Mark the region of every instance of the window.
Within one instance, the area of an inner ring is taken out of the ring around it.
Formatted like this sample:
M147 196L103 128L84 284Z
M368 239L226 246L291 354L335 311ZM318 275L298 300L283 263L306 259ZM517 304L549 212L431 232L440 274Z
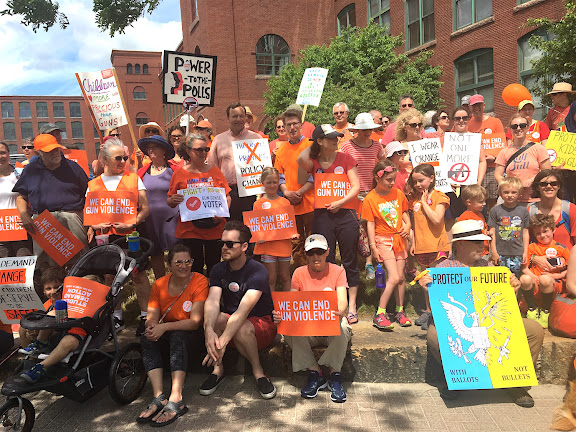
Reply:
M21 136L22 140L33 137L33 133L32 124L31 122L21 122Z
M31 107L29 102L19 102L19 114L20 118L31 118Z
M4 136L4 140L9 141L15 141L16 139L15 124L12 122L5 122L4 124L3 122Z
M290 61L290 50L288 45L282 37L274 34L268 34L261 37L258 41L256 47L256 63L257 75L279 75L281 67L289 63Z
M454 30L459 29L492 16L492 0L454 0Z
M61 137L63 140L67 139L66 123L64 122L55 122L56 126L61 130Z
M133 92L133 96L135 100L146 100L146 92L144 88L140 86L138 86L134 88Z
M435 39L434 16L434 0L406 0L405 14L406 18L406 50L410 50L431 41Z
M390 34L390 0L368 0L368 14L369 20L371 20L383 27L387 27L387 33Z
M68 148L72 148L72 147L76 148L76 146L78 150L85 150L84 143L80 142L75 142L72 144L67 146Z
M83 133L82 122L77 121L73 121L72 123L71 121L72 137L74 139L83 139Z
M70 102L69 105L70 113L70 117L75 118L81 118L82 116L81 111L81 107L79 102Z
M493 111L494 107L494 89L493 56L492 49L482 49L473 51L462 56L455 61L455 70L456 100L459 101L463 95L469 95L477 93L483 95L485 100L485 112Z
M343 29L350 26L355 28L356 24L355 4L350 4L340 11L340 12L337 16L338 35L340 35Z
M141 68L139 64L136 64L134 67L134 73L136 74L140 74L141 72Z
M48 109L47 102L36 102L36 114L37 118L48 118Z
M94 138L96 139L100 139L100 137L98 133L98 131L94 125L93 126L94 134ZM103 136L103 133L102 134Z
M149 68L147 64L143 64L142 71L143 74L149 74Z
M55 118L64 118L65 116L64 103L62 102L53 102L53 114Z
M193 0L189 3L191 3L191 13L192 21L194 21L197 17L198 19L198 13L197 0Z
M126 73L129 74L133 74L133 68L131 63L128 63L126 67Z
M149 121L148 117L146 113L141 112L136 115L136 124L137 126L141 126L149 122Z
M3 119L10 118L14 118L14 115L13 106L12 102L2 102L1 105L2 113L2 117Z

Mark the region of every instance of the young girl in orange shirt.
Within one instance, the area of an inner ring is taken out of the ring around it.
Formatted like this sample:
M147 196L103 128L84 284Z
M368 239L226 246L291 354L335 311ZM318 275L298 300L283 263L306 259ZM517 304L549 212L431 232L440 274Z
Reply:
M269 286L272 291L276 290L277 277L279 276L283 291L290 291L290 266L292 247L290 239L270 241L259 240L255 246L254 251L254 255L261 255L261 260L268 270L269 276ZM275 168L267 167L262 170L261 181L265 189L265 194L253 204L253 210L268 210L287 206L291 206L290 202L285 198L278 196L277 192L279 184L279 171Z
M381 294L378 309L373 319L373 325L379 329L386 330L392 330L394 325L386 314L386 308L393 292L396 300L396 310L395 319L403 328L412 324L405 314L403 307L405 286L404 271L407 254L404 240L409 236L411 223L408 213L408 202L403 192L393 186L398 172L396 167L390 160L384 159L377 163L373 171L373 188L364 199L362 209L362 218L367 221L367 232L373 256L385 266L387 275L386 287Z

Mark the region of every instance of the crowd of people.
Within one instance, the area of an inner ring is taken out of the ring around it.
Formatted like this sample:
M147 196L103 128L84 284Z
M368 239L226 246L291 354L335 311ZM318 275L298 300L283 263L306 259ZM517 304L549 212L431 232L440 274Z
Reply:
M576 277L566 279L576 268L568 252L576 240L576 206L562 196L574 196L574 184L565 184L572 172L552 165L545 144L551 130L576 131L575 109L569 107L571 85L559 82L550 93L555 104L544 123L533 118L535 103L525 99L505 126L492 113L486 113L483 95L466 96L455 110L440 109L423 116L411 95L402 96L395 119L376 110L359 113L351 124L346 102L333 105L334 124L313 125L304 121L301 107L293 104L272 121L278 139L269 142L274 167L265 167L260 178L266 192L259 196L239 196L232 147L234 140L261 139L253 113L240 103L229 104L226 113L230 128L216 136L208 120L199 121L188 134L177 125L166 132L154 121L140 127L138 147L131 155L117 128L106 132L90 179L78 164L65 157L58 127L46 124L38 137L22 145L27 159L24 169L11 166L8 145L0 143L0 209L17 208L27 233L34 233L33 218L47 210L88 249L104 238L110 242L136 230L154 243L149 263L155 282L151 284L146 270L132 274L140 315L136 336L141 340L145 365L155 397L136 421L168 425L188 410L181 395L191 350L207 349L203 363L214 368L198 392L210 396L225 378L222 360L228 346L235 347L249 362L261 396L269 400L277 391L261 366L258 351L273 343L280 317L274 310L271 291L336 291L342 334L330 337L284 337L292 349L292 370L308 370L308 380L301 393L304 398L314 398L320 390L329 386L334 403L347 400L340 373L354 324L359 322L357 302L361 272L358 250L367 250L363 275L372 284L380 264L387 275L372 322L375 328L386 331L413 325L405 310L405 279L431 267L503 265L512 271L511 282L518 295L533 358L537 358L556 294L576 298ZM507 133L507 145L496 156L479 149L477 184L457 188L446 194L435 189L435 170L431 164L412 164L408 143L426 138L438 138L443 146L445 133ZM82 224L86 193L102 191L132 193L138 198L135 224L107 222L87 227ZM250 242L250 229L242 223L244 211L293 206L298 234L284 240ZM30 240L0 243L0 257L38 255L34 284L49 306L56 299L63 272L38 244ZM204 186L223 187L231 217L182 221L177 207L184 201L183 189ZM322 208L315 207L315 181L324 174L339 178L348 188ZM427 296L415 323L428 332L428 346L440 362L436 331ZM31 355L50 351L50 335L20 331L22 352ZM170 351L171 392L164 395L162 352ZM9 325L0 328L0 350L7 351L14 343ZM23 374L30 383L42 378L50 361ZM514 388L513 400L521 406L534 405L527 392ZM117 331L125 327L121 307L113 313ZM318 362L311 347L328 346ZM425 293L432 279L426 275L418 280ZM76 347L78 336L71 335L64 351ZM455 396L445 388L440 393L449 399ZM321 366L330 368L325 378ZM82 252L66 265L72 265Z

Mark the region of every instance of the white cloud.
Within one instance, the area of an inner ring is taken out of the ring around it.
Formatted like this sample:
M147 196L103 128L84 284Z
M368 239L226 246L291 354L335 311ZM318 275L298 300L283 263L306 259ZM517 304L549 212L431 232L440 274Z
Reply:
M0 16L0 59L0 95L81 95L74 73L100 70L110 67L110 56L112 49L153 51L174 50L182 39L179 5L175 2L174 17L178 21L162 22L153 22L154 15L141 18L123 34L111 38L107 32L101 32L95 24L95 15L92 11L92 0L62 0L59 7L68 17L70 24L67 29L63 30L55 26L47 32L40 30L36 33L21 24L19 17ZM0 9L4 9L6 3L0 0Z

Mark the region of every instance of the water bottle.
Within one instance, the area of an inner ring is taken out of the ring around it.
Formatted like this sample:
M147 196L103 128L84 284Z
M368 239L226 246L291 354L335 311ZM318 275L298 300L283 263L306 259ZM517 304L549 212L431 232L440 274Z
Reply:
M54 304L55 316L56 322L59 323L64 323L68 321L67 301L63 300L56 300Z
M380 289L385 289L386 285L385 274L385 270L383 269L382 264L378 263L377 266L375 273L375 279L376 287Z
M136 252L140 250L140 239L139 234L137 231L133 231L132 233L126 236L126 240L128 244L129 251L132 252Z

